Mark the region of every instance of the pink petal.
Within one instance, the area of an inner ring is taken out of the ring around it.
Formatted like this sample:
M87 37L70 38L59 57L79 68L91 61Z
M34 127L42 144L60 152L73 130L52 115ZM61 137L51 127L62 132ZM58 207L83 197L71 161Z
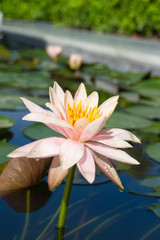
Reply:
M136 165L140 163L135 159L133 158L125 152L121 150L115 149L102 144L91 142L87 142L89 143L85 143L85 146L87 146L93 150L95 152L105 156L111 159L125 163L131 164L135 164Z
M68 109L68 103L72 108L73 104L73 98L70 92L68 91L66 91L64 101L64 106L66 113Z
M89 103L89 107L88 111L93 108L97 105L98 106L99 97L97 92L95 91L91 93L87 98L84 103L83 109L84 107L85 109L88 103Z
M71 139L68 139L61 145L60 150L60 161L62 166L62 170L65 170L71 167L75 164L82 158L84 151L84 144L77 141L75 141Z
M66 119L66 114L64 108L64 103L63 106L60 100L55 92L53 92L52 95L53 101L53 105L55 105L59 110L59 111L63 117L63 119L67 120Z
M90 141L94 141L97 142L102 143L111 147L120 148L132 148L132 145L131 145L127 142L121 139L114 137L113 137L106 135L100 135L98 134L91 139L90 140Z
M63 171L61 166L60 163L59 156L55 156L52 162L49 170L48 179L48 184L49 188L51 191L55 189L58 185L59 186L64 179L68 174L69 173L69 169L64 170Z
M106 116L107 119L110 117L114 110L118 102L117 101L119 96L115 96L110 98L100 105L100 113Z
M46 103L46 107L47 107L55 113L59 119L63 119L62 118L61 114L58 108L54 105L50 103Z
M30 158L38 158L36 159L42 158L46 158L54 156L59 154L61 144L63 144L66 140L65 138L55 137L49 137L51 138L46 138L41 140L35 145L34 146L28 154L27 157Z
M74 127L78 132L80 136L81 134L84 129L89 123L87 119L85 118L82 118L78 119L75 123Z
M106 122L106 120L105 116L101 116L95 120L87 125L84 129L80 137L80 141L84 141L82 142L89 140L101 130L104 126Z
M74 129L72 125L64 120L59 119L55 117L48 116L44 113L45 114L41 113L30 113L26 115L23 118L23 120L32 121L41 122L45 124L51 124L62 127L67 128L69 128Z
M84 150L84 154L82 158L79 160L77 164L78 168L82 175L90 184L93 183L93 182L95 178L95 164L94 159L91 152L88 148L85 148Z
M13 158L26 157L31 150L35 145L41 141L42 140L38 140L36 141L35 141L31 143L25 145L16 149L7 155L9 157Z
M65 95L64 92L57 82L54 82L53 91L55 92L63 106L64 106L64 99Z
M106 135L119 138L119 139L131 141L135 142L140 143L140 141L135 135L128 131L123 129L113 128L111 129L105 129L101 130L99 134L102 135Z
M82 100L82 104L83 104L87 97L86 89L83 83L81 83L78 89L75 94L74 98L76 105L77 106L80 101L81 100Z
M30 112L41 113L45 113L46 111L46 110L36 104L25 98L21 97L20 98L23 102Z
M94 156L96 164L108 178L112 181L122 190L124 189L122 185L121 181L117 173L113 163L112 162L112 161L105 157L101 155L96 153L95 155L94 153Z

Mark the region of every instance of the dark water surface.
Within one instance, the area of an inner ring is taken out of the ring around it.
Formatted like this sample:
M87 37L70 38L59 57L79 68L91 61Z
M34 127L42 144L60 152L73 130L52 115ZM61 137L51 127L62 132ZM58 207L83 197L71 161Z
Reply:
M160 105L159 94L160 89L156 85L160 83L160 78L154 78L152 82L149 74L143 73L139 74L127 73L126 74L113 71L102 65L86 65L82 66L82 73L77 75L68 69L65 58L62 58L58 66L49 60L44 51L38 50L33 54L32 50L21 52L12 51L10 56L5 53L5 60L1 58L0 65L0 115L7 116L13 119L15 123L9 130L1 131L0 136L1 140L7 139L7 143L21 146L30 142L38 136L39 132L32 132L30 137L22 132L33 123L22 120L22 117L28 113L19 100L19 96L25 96L43 106L48 98L48 87L53 85L55 79L65 90L68 86L73 93L81 81L85 82L89 93L97 88L100 95L100 102L104 101L107 97L120 93L120 101L118 110L106 127L118 127L128 129L136 134L142 140L143 144L139 145L134 145L133 149L127 151L141 163L139 166L131 166L127 167L122 164L117 165L122 182L124 186L125 190L122 192L102 174L97 172L95 184L89 185L77 173L72 190L66 223L66 228L64 233L60 232L57 234L56 226L58 218L58 211L61 201L64 187L64 183L59 186L54 192L48 191L47 176L37 185L29 189L0 198L0 240L50 240L54 239L77 240L97 240L101 239L112 240L143 240L147 239L158 240L160 235L159 205L156 205L154 213L146 209L153 203L159 203L159 199L160 195L159 190L160 183L154 177L159 177L159 162L156 153L159 149L159 145L151 153L150 158L146 149L152 143L160 144L159 133L160 125L158 111ZM142 110L135 110L132 107L143 106ZM142 183L143 179L147 179L148 183ZM150 176L152 176L153 181L150 181ZM150 106L154 111L150 112ZM136 111L133 115L130 112ZM0 152L2 148L0 144ZM150 97L148 100L148 93Z

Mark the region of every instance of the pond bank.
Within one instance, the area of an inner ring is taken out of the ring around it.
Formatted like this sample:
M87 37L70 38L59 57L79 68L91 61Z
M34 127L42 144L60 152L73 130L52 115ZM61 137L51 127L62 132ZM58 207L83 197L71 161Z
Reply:
M113 36L106 34L98 34L85 31L81 31L73 29L61 28L55 27L52 23L36 22L4 20L2 31L12 42L12 38L20 37L24 40L27 36L28 45L33 45L36 39L36 46L39 41L39 45L54 44L58 44L63 46L64 50L64 55L68 55L72 52L78 52L82 54L84 58L87 62L99 62L104 63L109 66L109 67L119 71L151 71L153 75L160 75L160 41L156 40L154 41L142 39L135 39L127 37L121 37Z

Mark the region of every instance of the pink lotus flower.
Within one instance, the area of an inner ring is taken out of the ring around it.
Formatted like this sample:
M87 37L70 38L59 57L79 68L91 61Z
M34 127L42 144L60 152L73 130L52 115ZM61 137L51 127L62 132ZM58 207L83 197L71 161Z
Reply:
M46 47L46 51L49 57L55 60L57 60L58 56L62 53L62 47L60 46L54 46L50 45Z
M69 60L69 65L72 70L78 70L82 64L83 60L81 55L77 54L71 54Z
M117 148L126 148L133 147L125 140L140 143L139 139L134 135L128 131L116 128L112 129L102 129L105 125L107 120L113 112L117 104L118 96L111 97L98 107L98 93L95 91L87 97L86 89L83 83L81 83L73 98L69 91L63 92L62 88L55 82L54 87L49 89L50 98L50 102L45 105L52 111L46 110L24 98L21 98L31 113L27 114L23 119L29 121L41 122L53 130L60 133L65 137L50 137L30 143L15 150L7 156L14 158L24 157L38 159L54 157L49 170L48 180L49 188L52 190L60 184L67 175L71 168L76 164L79 170L83 176L89 183L93 183L95 176L95 164L121 189L124 189L115 169L114 160L124 163L133 164L139 164L136 160L123 151Z

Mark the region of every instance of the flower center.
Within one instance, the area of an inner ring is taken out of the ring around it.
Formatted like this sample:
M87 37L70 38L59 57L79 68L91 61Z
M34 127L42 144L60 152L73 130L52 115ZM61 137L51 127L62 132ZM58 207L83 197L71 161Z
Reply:
M87 119L89 123L93 121L101 116L101 114L99 114L99 109L101 108L97 108L97 105L94 107L89 111L88 112L89 106L89 101L86 107L84 108L82 108L82 101L81 99L79 103L76 108L75 102L73 99L73 107L72 107L68 104L67 118L70 123L71 123L73 127L75 123L78 119L85 118Z

